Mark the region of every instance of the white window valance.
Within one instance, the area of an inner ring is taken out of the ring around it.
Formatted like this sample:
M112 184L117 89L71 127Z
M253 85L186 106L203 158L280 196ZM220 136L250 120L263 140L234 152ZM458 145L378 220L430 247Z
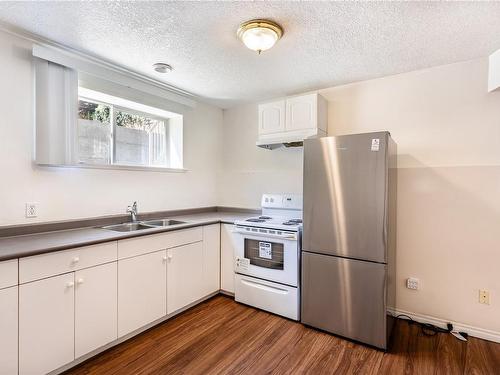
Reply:
M161 105L164 109L181 113L196 106L196 102L192 95L168 85L141 75L137 73L116 67L108 63L52 47L37 45L33 45L33 56L78 71L82 77L83 82L88 82L100 80L103 87L103 80L107 82L109 86L109 90L121 90L120 94L122 95L128 91L128 95L135 97L146 97L146 100L157 103L155 106ZM127 91L122 89L127 87Z

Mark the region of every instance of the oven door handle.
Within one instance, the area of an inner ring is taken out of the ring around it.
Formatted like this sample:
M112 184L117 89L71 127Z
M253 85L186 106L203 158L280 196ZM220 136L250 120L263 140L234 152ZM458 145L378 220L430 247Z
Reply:
M242 234L250 236L262 237L271 238L276 238L288 240L292 240L297 241L297 235L295 234L278 235L267 233L251 232L243 230L239 230L237 229L232 231L232 233Z

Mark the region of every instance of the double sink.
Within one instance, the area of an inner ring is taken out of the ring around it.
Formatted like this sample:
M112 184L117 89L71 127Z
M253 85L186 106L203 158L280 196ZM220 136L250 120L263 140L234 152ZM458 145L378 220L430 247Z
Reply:
M176 220L168 219L157 219L159 220L154 220L135 222L125 223L113 225L105 226L101 228L104 229L120 232L130 232L143 230L155 228L159 228L173 226L187 223L185 222Z

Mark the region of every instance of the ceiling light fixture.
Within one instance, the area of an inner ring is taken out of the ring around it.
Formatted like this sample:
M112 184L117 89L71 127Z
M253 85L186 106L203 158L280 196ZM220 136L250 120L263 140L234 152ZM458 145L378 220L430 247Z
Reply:
M260 53L273 47L276 42L282 37L283 33L282 27L276 23L265 19L254 19L241 24L237 32L238 38L250 49Z
M154 65L153 63L153 68L156 72L161 73L167 73L172 71L173 69L171 65L164 63L155 63Z

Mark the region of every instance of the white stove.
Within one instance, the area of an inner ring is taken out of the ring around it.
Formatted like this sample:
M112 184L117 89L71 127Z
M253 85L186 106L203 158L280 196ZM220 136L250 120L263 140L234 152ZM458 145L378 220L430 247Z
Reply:
M265 194L262 198L262 214L235 222L235 297L236 301L257 307L295 320L299 320L299 293L298 289L300 245L302 222L302 195L277 195Z

